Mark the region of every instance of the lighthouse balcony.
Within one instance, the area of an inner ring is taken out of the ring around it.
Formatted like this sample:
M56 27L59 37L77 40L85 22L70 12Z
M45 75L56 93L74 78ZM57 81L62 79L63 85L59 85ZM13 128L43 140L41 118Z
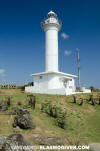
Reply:
M59 29L60 31L62 24L62 23L59 19L53 18L49 18L41 22L41 26L44 31L44 28L49 25L56 25Z

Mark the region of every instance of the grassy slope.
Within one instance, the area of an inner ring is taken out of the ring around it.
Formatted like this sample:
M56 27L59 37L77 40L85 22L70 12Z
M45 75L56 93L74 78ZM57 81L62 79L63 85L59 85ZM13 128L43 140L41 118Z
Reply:
M84 105L80 107L78 104L72 104L73 98L72 96L68 96L48 95L43 95L37 94L36 97L37 102L36 109L33 111L32 109L30 110L33 120L36 124L37 125L36 129L32 130L22 130L21 132L24 136L25 138L30 140L31 143L32 141L31 134L35 132L42 133L46 135L53 136L67 136L70 140L72 142L75 144L78 141L83 141L87 143L92 142L100 142L100 107L99 105L93 106L89 104L88 104L86 100L84 101ZM41 113L40 109L41 105L42 102L46 101L47 100L51 101L51 103L61 107L64 111L65 109L67 113L66 117L66 121L67 129L65 130L62 129L57 126L56 126L55 122L56 122L54 118L50 117L46 114L45 113ZM16 106L18 101L21 101L23 105L24 104L27 104L27 93L21 93L20 90L0 90L0 100L5 99L6 96L11 96L12 98L12 105L9 109L10 111L12 107ZM14 116L11 119L11 116L7 115L2 115L4 114L0 113L0 136L9 134L14 133L14 131L12 127L12 124ZM77 95L77 98L78 102L80 97L84 98L89 98L90 94L84 94L80 95ZM97 95L98 94L94 93L94 97L97 97ZM8 120L10 121L10 125L8 124Z

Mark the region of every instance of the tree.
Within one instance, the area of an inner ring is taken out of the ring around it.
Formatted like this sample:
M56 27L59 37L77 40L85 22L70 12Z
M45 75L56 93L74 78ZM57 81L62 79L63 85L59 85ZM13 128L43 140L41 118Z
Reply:
M26 85L30 86L34 86L34 83L32 82L30 82Z
M94 86L90 86L91 91L92 93L95 89Z

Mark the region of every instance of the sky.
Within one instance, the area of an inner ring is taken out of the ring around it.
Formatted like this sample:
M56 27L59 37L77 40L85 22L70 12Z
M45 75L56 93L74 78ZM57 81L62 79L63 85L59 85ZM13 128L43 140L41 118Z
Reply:
M93 86L100 89L100 0L41 0L0 0L0 83L13 83L20 84L29 82L33 80L30 75L33 73L45 72L45 34L42 30L40 26L41 21L45 19L48 12L52 10L56 13L58 17L62 22L62 28L59 32L59 71L71 74L77 75L77 60L76 49L78 48L80 53L81 79L81 86L89 87ZM77 79L76 82L77 85Z

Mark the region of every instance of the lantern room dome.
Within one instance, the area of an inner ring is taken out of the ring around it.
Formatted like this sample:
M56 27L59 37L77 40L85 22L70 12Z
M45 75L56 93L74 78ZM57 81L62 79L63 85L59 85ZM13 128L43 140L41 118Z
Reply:
M57 14L56 16L55 12L51 11L47 14L48 19L49 17L53 17L57 18Z
M51 11L47 14L47 18L45 19L41 22L41 26L44 32L45 30L46 32L47 27L51 27L49 26L55 27L59 30L58 31L60 30L62 25L61 20L60 22L55 12Z

